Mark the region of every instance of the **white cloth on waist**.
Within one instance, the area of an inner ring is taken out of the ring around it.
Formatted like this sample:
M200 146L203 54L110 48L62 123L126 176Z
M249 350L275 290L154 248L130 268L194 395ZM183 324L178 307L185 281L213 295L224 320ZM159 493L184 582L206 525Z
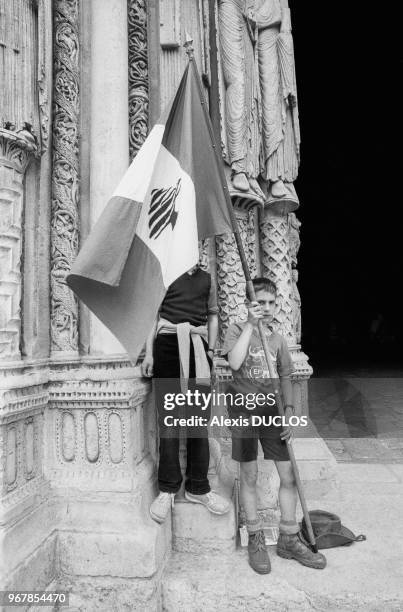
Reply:
M192 341L194 349L195 363L196 383L200 384L210 382L210 369L202 340L203 337L207 342L207 325L198 326L194 326L187 322L175 324L165 319L160 317L157 324L157 334L172 334L176 333L178 340L180 367L180 384L182 393L186 393L188 389L190 354L190 338Z

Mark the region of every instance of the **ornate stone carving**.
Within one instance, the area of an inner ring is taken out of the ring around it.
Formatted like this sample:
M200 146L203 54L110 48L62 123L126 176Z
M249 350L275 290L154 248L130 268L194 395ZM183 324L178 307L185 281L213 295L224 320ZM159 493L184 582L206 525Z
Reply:
M295 336L297 344L300 344L301 340L301 300L297 284L298 282L297 257L300 246L300 240L299 229L301 224L294 213L290 213L289 216L289 240L291 263L292 268L291 273L293 308L293 324Z
M222 341L228 327L232 322L246 317L245 294L245 279L235 240L232 234L228 234L216 237L217 280L220 326L220 337ZM250 218L251 213L237 211L236 216L241 237L250 269L254 274L256 270L256 256L254 248L254 238Z
M34 417L30 417L25 420L24 427L24 445L25 449L24 458L24 471L26 480L31 479L35 474L34 466L35 460L34 420Z
M262 269L263 275L273 280L277 287L277 296L276 311L274 320L279 332L287 339L288 344L295 345L295 336L293 326L293 304L291 274L291 260L289 246L289 235L288 220L286 215L273 214L270 210L265 210L262 216L260 228L260 238L262 258Z
M78 307L76 298L67 286L64 280L78 251L79 231L78 207L79 201L79 42L78 33L79 29L78 0L56 0L53 5L54 15L54 55L53 140L52 208L51 229L51 330L52 350L74 352L78 350Z
M48 149L49 143L50 115L51 111L51 93L52 71L52 13L51 0L38 0L38 76L39 120L41 147L42 153Z
M95 412L87 412L84 417L84 426L85 448L85 452L86 458L90 463L94 463L98 461L100 453L99 428L98 420L97 416Z
M11 426L7 432L6 457L6 485L7 491L11 490L17 486L18 455L17 444L17 430L15 426Z
M148 78L147 33L147 13L146 0L128 0L128 37L129 59L129 144L130 158L133 159L146 138L148 130L148 105L149 101Z
M57 444L60 449L61 457L67 462L74 461L76 453L76 433L75 420L73 414L68 411L63 411L60 416L60 421L57 427Z
M208 272L210 272L209 252L209 238L202 240L199 241L199 264L202 269Z
M0 126L9 121L20 129L25 121L33 126L34 133L38 133L38 99L36 83L37 77L37 66L38 28L37 3L30 0L8 0L1 2L0 15L0 51L0 89L1 93Z
M112 463L117 464L121 462L123 458L123 441L124 437L123 432L123 426L122 419L119 413L113 412L108 415L108 440L109 456Z
M235 189L241 192L260 192L256 180L259 176L270 183L268 189L269 197L290 198L289 190L284 186L284 182L293 182L298 174L300 140L298 118L294 62L289 9L281 5L280 0L219 0L219 29L221 49L221 57L225 87L225 115L227 160L232 170L232 182Z
M28 126L17 132L10 129L0 128L0 273L1 283L0 306L0 354L1 358L15 359L20 357L21 303L21 269L23 197L23 183L25 171L32 157L37 151L36 141Z

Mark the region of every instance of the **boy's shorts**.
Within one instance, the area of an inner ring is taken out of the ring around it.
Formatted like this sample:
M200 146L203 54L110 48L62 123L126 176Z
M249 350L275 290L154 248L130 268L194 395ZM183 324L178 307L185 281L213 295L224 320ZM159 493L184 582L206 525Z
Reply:
M239 462L248 462L256 460L258 456L258 441L260 441L265 459L276 461L290 461L288 450L287 443L280 438L282 427L268 427L264 425L252 426L247 427L242 426L231 426L232 442L232 459ZM231 418L243 417L245 419L250 416L250 412L248 413L229 410L229 414Z

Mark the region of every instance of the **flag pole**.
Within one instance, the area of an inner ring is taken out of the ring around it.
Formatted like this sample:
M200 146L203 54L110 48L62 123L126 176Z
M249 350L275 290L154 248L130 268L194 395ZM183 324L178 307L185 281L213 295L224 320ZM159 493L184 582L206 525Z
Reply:
M194 61L194 56L193 41L187 32L184 46L190 63L195 75L199 90L201 102L210 134L213 149L217 159L219 170L227 204L234 236L241 262L246 284L246 290L248 298L252 301L256 301L256 293L251 279L250 272L240 234L237 221L233 208L223 168L222 158L218 154L217 148L208 112L207 112L205 100L200 77ZM312 550L316 553L318 551L306 502L302 484L292 444L292 439L287 439L287 446L298 493L307 529ZM265 332L263 328L263 323L260 319L258 322L258 329L270 375L273 384L277 407L280 416L285 417L284 405L279 380L275 375L273 365L270 356L268 343Z

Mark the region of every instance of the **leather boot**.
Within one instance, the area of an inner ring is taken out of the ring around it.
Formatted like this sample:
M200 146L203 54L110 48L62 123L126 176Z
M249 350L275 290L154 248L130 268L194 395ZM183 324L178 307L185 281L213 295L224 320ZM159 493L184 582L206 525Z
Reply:
M300 531L298 534L288 534L280 533L279 539L277 545L277 553L280 557L288 559L294 559L306 566L317 569L324 569L326 566L326 558L320 553L313 553L308 544L304 539Z
M265 542L265 538L263 530L261 530L249 534L248 548L249 562L250 566L259 574L268 574L271 570L270 562Z

